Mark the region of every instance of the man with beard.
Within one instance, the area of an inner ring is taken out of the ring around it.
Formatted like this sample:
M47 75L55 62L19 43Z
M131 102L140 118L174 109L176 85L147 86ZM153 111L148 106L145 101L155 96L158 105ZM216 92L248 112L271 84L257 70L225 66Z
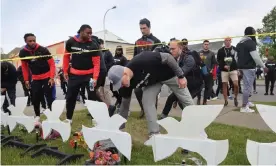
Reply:
M242 107L240 110L240 112L250 113L255 111L249 108L250 107L254 107L254 104L248 101L250 93L252 90L253 83L256 77L255 75L255 71L256 65L258 65L263 68L266 73L267 69L264 64L257 51L257 44L256 37L254 36L256 33L255 29L252 27L247 27L244 32L244 36L245 35L237 45L236 47L237 51L237 60L238 68L242 70L243 74L243 100Z
M179 65L182 69L184 73L185 78L187 79L189 92L192 97L193 98L197 96L201 91L203 82L201 73L200 68L201 60L197 52L195 51L190 51L188 48L188 40L184 38L181 42L178 40L174 39L173 38L169 44L171 51L171 52L176 59ZM160 118L161 119L166 118L168 115L172 107L173 103L179 101L174 93L171 93L168 97ZM183 111L183 107L182 104L179 104L180 107ZM175 51L175 49L177 49L180 51Z
M52 56L38 57L44 55L52 55L47 48L43 47L36 43L36 39L35 35L31 33L24 34L24 38L26 45L19 53L19 58L31 57L33 56L37 58L29 59L21 59L23 75L26 87L32 89L33 104L36 117L35 119L37 123L40 119L40 109L41 97L45 94L47 102L48 107L51 111L52 101L53 103L52 88L55 83L54 79L55 75L55 69L56 69L54 60ZM32 81L30 86L29 77L29 71L31 71L32 77Z
M169 54L169 49L155 49L156 52L144 51L139 54L129 61L129 62L125 67L117 65L113 66L108 73L108 77L114 85L114 89L119 90L123 98L120 108L120 115L127 119L130 105L131 99L132 90L136 88L143 88L143 98L142 100L148 124L149 133L150 137L153 134L159 133L159 126L156 121L157 121L157 111L153 104L156 102L156 97L160 91L163 84L166 84L175 94L178 98L181 103L185 106L193 104L193 101L186 86L186 80L183 73L182 69L178 65L176 61L173 56ZM123 129L124 125L120 127Z
M204 75L203 80L204 78L204 83L205 87L204 94L203 105L206 105L207 103L207 99L211 97L212 94L214 81L213 80L213 70L217 62L216 61L215 54L210 49L209 51L209 46L210 42L207 40L206 39L203 43L203 51L202 49L199 53L201 58L206 66L207 70L207 74Z
M72 119L75 107L78 94L81 86L87 86L92 85L90 86L96 87L99 76L100 70L100 54L98 44L91 40L92 33L92 29L89 25L85 24L80 27L77 35L71 38L66 42L65 49L66 51L63 60L63 66L64 76L67 81L68 79L68 89L66 97L66 108L67 112L66 115L67 117L66 122L72 123ZM93 90L88 90L88 99L91 100L97 100L92 98L96 96L96 92ZM69 68L70 57L71 59L71 65Z
M10 104L15 106L16 92L17 74L16 69L12 63L6 61L2 61L4 62L1 62L1 95L5 95L5 99L3 105L3 110L6 114L7 113L11 114L10 110L7 108L11 105Z
M126 66L127 62L127 60L125 56L123 54L123 48L121 46L117 46L116 50L115 51L114 62L115 60L115 65ZM110 85L111 92L112 91L114 96L115 96L117 100L115 104L116 106L121 104L121 102L122 98L118 92L119 91L114 91L113 88L112 82Z
M143 19L141 19L139 23L140 25L140 29L143 36L135 42L134 55L135 56L142 52L143 51L153 51L154 49L157 45L156 43L161 43L161 41L159 39L152 35L151 30L150 32L151 26L151 24L149 20L145 18ZM142 103L142 100L143 92L141 88L136 88L135 90L135 94L141 108L141 113L140 118L144 117L144 111ZM156 101L156 108L157 106L157 99Z

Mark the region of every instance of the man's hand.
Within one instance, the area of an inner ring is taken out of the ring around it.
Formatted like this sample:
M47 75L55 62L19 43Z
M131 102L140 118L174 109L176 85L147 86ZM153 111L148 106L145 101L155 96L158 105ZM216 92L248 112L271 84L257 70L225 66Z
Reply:
M229 70L230 67L226 65L225 64L224 69Z
M6 90L6 88L1 88L1 93L5 92Z
M48 85L51 87L53 87L55 83L54 79L52 78L50 78L48 82Z
M30 82L29 81L25 81L25 85L27 89L30 89Z
M94 88L95 88L97 84L97 80L92 79L94 80L93 81L94 85L93 84Z
M266 67L262 69L265 71L263 72L267 73L268 72L268 68Z
M64 72L64 77L66 81L68 81L68 77L69 78L67 73L65 74Z
M185 78L178 78L178 82L179 88L186 88L187 84L187 82Z

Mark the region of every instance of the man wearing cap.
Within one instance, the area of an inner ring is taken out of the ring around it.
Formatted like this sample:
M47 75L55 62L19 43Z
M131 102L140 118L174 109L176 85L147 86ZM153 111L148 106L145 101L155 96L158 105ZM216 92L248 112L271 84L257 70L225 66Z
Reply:
M155 107L153 104L156 100L156 96L159 92L163 84L165 84L170 87L170 88L178 98L181 103L185 106L193 104L193 101L190 95L188 96L186 95L190 93L186 87L186 80L183 73L182 69L178 66L177 62L172 55L168 54L169 50L165 52L157 52L145 51L139 54L132 59L125 67L116 65L112 67L108 73L108 77L113 84L113 89L120 89L119 91L123 98L120 108L120 115L127 119L130 105L131 99L132 90L136 88L143 88L143 96L142 101L144 109L148 124L149 135L159 133L159 126L157 123L157 112ZM158 50L159 46L154 50ZM124 124L121 128L124 128Z
M230 77L233 83L234 91L234 104L237 108L238 104L238 103L237 99L239 87L238 86L238 78L237 63L235 59L236 52L236 48L235 47L231 45L231 39L230 37L226 37L224 41L225 46L219 49L217 55L217 59L221 73L221 77L223 90L224 101L225 100L224 106L227 106L228 104L227 97L228 99L227 91L228 87L229 77Z

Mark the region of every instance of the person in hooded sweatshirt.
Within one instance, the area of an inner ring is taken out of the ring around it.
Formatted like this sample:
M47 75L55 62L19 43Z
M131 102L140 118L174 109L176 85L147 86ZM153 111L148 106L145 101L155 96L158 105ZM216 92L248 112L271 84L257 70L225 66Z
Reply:
M8 96L9 100L9 102L6 96L3 105L3 111L10 114L11 113L9 109L7 108L11 105L10 104L15 106L16 92L17 74L15 66L11 63L6 61L2 61L4 62L1 62L1 95L3 95Z
M123 48L121 46L117 46L115 52L114 60L115 64L115 65L126 66L127 62L127 60L123 53ZM120 95L118 91L114 91L113 89L113 85L114 84L110 83L110 88L113 94L116 99L117 100L115 104L116 106L121 104L122 97Z
M250 93L252 90L253 83L256 77L255 69L257 65L263 68L266 73L267 69L264 64L257 51L257 44L256 37L251 35L255 35L256 31L253 27L247 27L244 32L244 36L245 35L237 45L236 48L237 52L237 56L236 54L238 68L243 71L243 97L242 106L240 110L240 112L246 112L246 113L250 112L254 112L254 110L250 109L250 107L254 107L254 104L248 101Z
M67 109L66 116L68 118L64 121L67 122L72 123L72 120L78 94L80 90L81 86L85 85L86 86L96 87L100 72L100 53L98 43L92 40L92 29L89 25L85 24L80 27L77 35L71 38L66 42L65 47L65 54L63 60L63 66L64 76L67 81L68 79L68 88L66 98L66 111ZM96 94L95 90L93 88L89 88L88 95L88 100L95 100ZM70 58L71 60L71 66L69 67Z
M263 95L268 95L269 85L271 82L270 89L270 95L274 95L273 90L274 90L274 86L276 78L276 61L275 61L273 56L271 56L267 59L269 60L265 63L265 65L268 69L268 71L266 75L265 76L265 94Z
M22 69L24 79L26 87L32 89L33 104L36 117L35 119L37 123L40 119L40 108L41 96L45 94L47 102L48 108L51 110L53 100L52 89L55 83L54 79L55 75L55 71L56 69L54 60L52 56L42 56L45 55L52 55L46 47L43 47L36 43L36 39L35 35L31 33L24 34L24 39L26 43L26 46L20 50L19 55L20 58L30 57L32 59L21 59ZM29 69L32 75L32 81L30 85L29 78Z
M161 41L151 33L151 24L149 20L145 18L143 19L141 19L139 23L141 32L142 33L142 37L138 39L135 43L134 54L133 58L134 57L144 51L153 51L157 46L161 44ZM139 104L141 108L141 111L140 118L144 117L144 111L142 103L143 90L140 88L136 88L134 91ZM158 95L157 98L158 100ZM156 105L157 108L157 103ZM157 100L155 101L157 102Z

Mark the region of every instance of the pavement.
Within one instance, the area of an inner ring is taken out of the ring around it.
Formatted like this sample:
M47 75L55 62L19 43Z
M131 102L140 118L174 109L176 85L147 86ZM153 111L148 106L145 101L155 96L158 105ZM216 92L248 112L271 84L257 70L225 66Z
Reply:
M267 130L272 131L266 124L258 113L242 113L237 110L237 107L234 106L233 100L229 100L229 105L223 109L219 116L216 118L214 122L230 125L245 127L255 129L263 130ZM250 100L254 102L254 101L263 102L276 102L276 96L264 96L265 91L264 86L264 80L259 81L258 79L256 90L259 94L253 94ZM161 113L167 98L170 93L167 87L163 85L158 104L158 111L159 115ZM133 92L130 111L140 111L139 104ZM169 116L176 116L181 117L182 112L178 106L176 109L172 109ZM220 94L218 100L208 102L209 105L224 104L223 96ZM24 95L22 87L19 82L17 85L17 97L23 97ZM59 86L56 87L57 95L57 99L61 100L65 98ZM25 112L28 115L34 115L33 106L29 107L26 107ZM81 103L77 103L75 110L82 110L87 108ZM240 106L243 101L238 100ZM239 94L238 99L240 99L243 97ZM113 97L113 103L115 100ZM213 87L216 89L216 86Z

